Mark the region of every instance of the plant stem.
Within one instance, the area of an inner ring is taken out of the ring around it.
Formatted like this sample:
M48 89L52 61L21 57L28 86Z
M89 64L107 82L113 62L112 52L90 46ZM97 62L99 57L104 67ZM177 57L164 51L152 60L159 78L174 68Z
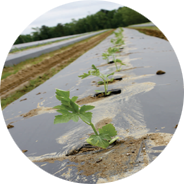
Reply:
M106 80L102 77L101 77L104 83L105 95L107 94Z
M91 126L95 134L98 135L98 134L93 124L94 123L89 122L91 123L89 123L83 120L85 123Z
M118 139L120 138L118 137L113 138L109 143L110 144L111 144L117 140Z
M81 121L83 121L87 124L89 125L91 124L87 122L83 120Z
M113 58L116 68L117 71L118 69L115 57L114 56L113 54Z
M94 123L90 123L90 125L95 133L97 136L98 134L93 124Z

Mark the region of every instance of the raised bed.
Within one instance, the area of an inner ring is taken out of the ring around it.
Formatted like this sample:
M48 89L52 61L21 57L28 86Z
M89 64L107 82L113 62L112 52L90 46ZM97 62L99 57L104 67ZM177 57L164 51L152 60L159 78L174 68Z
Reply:
M4 109L3 113L7 125L11 123L15 127L8 129L14 140L21 150L28 150L24 154L38 166L49 173L57 177L67 180L80 183L92 183L107 182L120 179L133 174L142 169L154 160L170 141L180 118L183 102L183 84L182 76L179 64L175 54L169 42L156 38L144 35L135 30L124 29L124 33L126 45L122 52L128 55L120 57L126 64L120 72L115 73L115 77L124 76L122 80L110 85L110 89L121 89L121 93L116 95L109 96L90 103L96 107L93 110L93 122L97 128L105 124L112 123L116 128L120 139L110 148L103 150L96 150L90 147L87 148L85 140L93 133L91 129L81 121L75 123L71 121L65 124L53 125L54 116L59 114L50 108L59 104L54 94L56 88L66 90L70 90L71 96L78 96L79 100L94 95L95 85L91 85L91 81L96 81L95 77L90 77L83 80L77 77L90 69L92 63L98 66L104 62L100 55L110 46L109 40L113 35L110 36L53 77L43 84ZM106 73L114 71L115 66L111 65L106 65L100 68ZM166 72L164 75L156 75L157 70L162 70ZM137 49L128 54L132 46ZM99 86L98 89L103 90L103 86ZM80 154L69 154L76 152ZM144 36L144 40L139 38ZM47 167L42 167L44 163ZM128 43L131 38L131 44ZM97 53L99 57L95 57Z

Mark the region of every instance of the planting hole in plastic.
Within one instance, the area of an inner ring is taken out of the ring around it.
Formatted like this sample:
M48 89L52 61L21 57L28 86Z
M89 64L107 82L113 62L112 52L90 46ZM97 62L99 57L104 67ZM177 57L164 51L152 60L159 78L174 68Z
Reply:
M95 93L94 97L99 97L97 98L104 97L113 95L120 94L121 93L121 89L110 89L112 90L107 90L107 92L112 92L110 94L106 95L105 96L105 92Z

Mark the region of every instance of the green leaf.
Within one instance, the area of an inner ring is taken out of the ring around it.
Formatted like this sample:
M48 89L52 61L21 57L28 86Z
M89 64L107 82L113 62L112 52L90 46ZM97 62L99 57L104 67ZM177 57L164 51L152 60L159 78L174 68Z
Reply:
M91 135L87 140L86 139L87 143L91 144L91 145L100 147L104 149L108 147L109 146L109 142L103 139L101 135Z
M69 115L59 115L55 116L54 123L54 124L65 123L66 123L71 119L72 115L73 114Z
M57 106L52 107L55 109L60 109L61 107L61 105L57 105Z
M91 112L86 112L84 113L80 113L79 116L81 119L82 120L85 122L90 122L91 124L92 114Z
M103 81L99 81L98 84L99 85L103 85L105 83Z
M61 96L57 95L56 94L56 97L60 102L63 98Z
M64 109L60 109L56 111L64 115L67 115L72 113L68 112L68 110Z
M88 105L84 105L81 107L76 103L74 102L76 101L78 97L76 96L72 97L71 99L67 96L70 94L66 92L61 90L57 90L56 98L61 101L61 103L63 104L53 107L57 109L57 112L61 113L63 115L59 115L55 116L54 124L61 123L65 123L69 121L69 120L73 120L74 122L78 122L80 116L81 120L88 124L91 123L92 115L92 113L90 112L85 112L91 110L95 107L94 106ZM64 96L59 96L62 95Z
M80 110L80 113L83 113L87 111L91 110L95 108L95 106L87 105L83 105Z
M74 102L77 102L75 101L79 98L76 96L74 96L70 99Z
M100 135L102 139L110 141L111 139L111 137L107 134L98 134Z
M116 62L118 62L122 65L126 65L119 59L116 59Z
M87 73L82 74L84 75L77 76L80 77L82 79L86 78L86 77L90 76L90 75L89 71L87 75Z
M99 70L94 66L96 65L92 65L92 69L97 70Z
M56 95L56 98L59 99L61 100L59 101L61 101L63 105L68 106L70 106L70 99L64 98L58 98L60 97Z
M90 75L96 76L100 76L100 72L99 69L96 68L95 65L92 65L92 69L95 71L90 70L88 73L90 73Z
M112 47L108 48L108 51L109 55L112 55L118 51L120 50L116 48L110 48Z
M95 91L95 92L100 93L104 91L96 90Z
M100 129L100 127L98 130L100 134L107 134L111 137L113 137L117 135L117 131L116 131L114 126L112 124L108 124L104 126Z
M103 53L102 55L103 59L108 59L109 54L107 53Z
M75 102L71 101L70 100L70 104L73 109L72 111L77 113L78 111L79 113L79 104L78 106Z
M110 75L114 75L114 72L107 75L108 78Z
M71 111L71 108L67 107L63 105L59 105L52 108L62 110L67 110Z
M70 118L75 122L78 122L79 120L79 116L76 114L72 114L74 115Z
M69 106L68 106L62 104L60 109L66 110L65 109L69 111L75 112L73 108Z
M65 91L58 89L56 89L56 93L57 95L62 97L65 98L69 98L70 94L70 91Z
M108 95L112 92L110 91L105 94Z

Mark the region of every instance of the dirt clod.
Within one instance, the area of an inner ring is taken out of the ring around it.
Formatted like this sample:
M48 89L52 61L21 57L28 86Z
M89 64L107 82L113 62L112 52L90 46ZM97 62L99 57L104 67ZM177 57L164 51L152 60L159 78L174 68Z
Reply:
M25 99L21 99L20 101L24 101L28 99L26 97Z
M176 129L178 127L178 123L174 128Z
M165 74L165 72L161 70L159 70L155 73L158 75Z
M27 152L29 150L22 150L23 153Z
M102 161L102 158L98 158L100 159L95 162L98 163Z
M7 126L8 129L15 127L13 125L9 124Z

